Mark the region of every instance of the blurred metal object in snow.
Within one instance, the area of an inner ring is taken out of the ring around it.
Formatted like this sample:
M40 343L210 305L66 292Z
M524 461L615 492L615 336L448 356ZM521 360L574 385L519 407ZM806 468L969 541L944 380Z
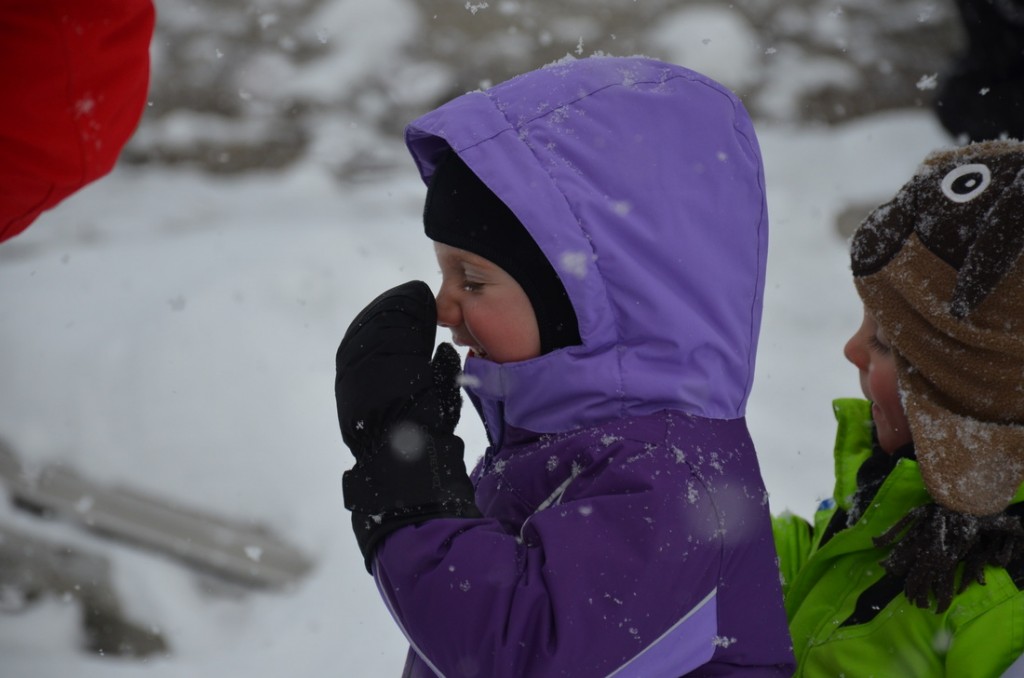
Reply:
M17 614L46 595L70 602L77 601L80 607L85 650L104 656L129 657L144 657L168 652L168 645L158 629L145 627L127 619L124 615L118 598L111 584L108 561L101 556L85 552L77 547L56 543L31 536L0 523L0 613ZM2 459L6 469L7 459Z
M125 488L103 486L82 476L69 467L53 465L45 467L37 474L27 474L9 446L0 439L0 478L7 487L16 505L45 516L52 516L104 535L168 555L193 567L248 587L282 589L296 583L311 569L312 562L296 548L286 543L262 526L233 520L181 506Z

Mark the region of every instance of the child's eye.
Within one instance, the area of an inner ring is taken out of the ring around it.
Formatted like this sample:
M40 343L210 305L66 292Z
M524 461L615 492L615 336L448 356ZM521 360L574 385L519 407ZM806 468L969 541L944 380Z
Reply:
M878 352L883 355L887 355L891 351L891 347L878 339L876 335L871 335L869 339L869 343L871 347Z
M482 290L485 284L470 280L465 280L462 284L463 290L469 292L473 293L478 292Z

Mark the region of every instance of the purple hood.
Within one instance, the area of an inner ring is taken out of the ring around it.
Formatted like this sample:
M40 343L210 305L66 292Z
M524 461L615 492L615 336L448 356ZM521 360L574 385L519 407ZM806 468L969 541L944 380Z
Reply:
M516 214L554 265L576 309L582 343L527 361L500 365L472 357L466 363L472 392L482 403L492 435L501 420L491 415L497 402L505 402L504 419L513 426L543 433L563 432L622 416L640 416L669 409L713 419L742 418L750 390L761 315L768 228L762 161L750 119L739 100L719 84L685 68L643 58L595 57L558 63L485 90L468 93L409 124L405 138L424 180L428 181L440 156L451 147Z

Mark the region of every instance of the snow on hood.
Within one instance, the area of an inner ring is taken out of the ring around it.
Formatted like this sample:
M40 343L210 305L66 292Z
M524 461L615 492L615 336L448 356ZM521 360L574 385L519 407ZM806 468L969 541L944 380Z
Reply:
M405 140L425 182L450 146L513 211L545 252L561 278L578 316L582 345L561 349L531 360L501 365L477 358L468 358L469 390L487 407L503 401L506 422L535 432L558 432L590 425L606 419L674 409L709 418L741 418L751 387L762 306L768 230L762 161L752 124L740 101L722 85L685 68L645 58L595 57L560 61L485 90L466 93L409 124Z

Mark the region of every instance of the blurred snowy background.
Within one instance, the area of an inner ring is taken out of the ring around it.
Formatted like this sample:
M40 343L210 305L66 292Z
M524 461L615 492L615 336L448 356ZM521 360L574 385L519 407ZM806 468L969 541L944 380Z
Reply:
M747 413L774 510L808 515L831 488L832 398L859 394L855 371L842 360L841 346L860 320L841 231L897 190L928 151L952 144L927 107L938 76L962 39L951 1L927 0L672 2L668 0L216 0L158 0L151 102L115 173L70 199L0 249L0 434L30 478L45 469L70 468L102 487L118 487L237 524L268 530L312 560L312 570L284 589L257 590L200 572L165 554L101 536L68 522L0 503L0 527L58 547L57 559L87 558L86 572L105 572L118 616L158 648L135 658L96 650L90 596L77 589L28 591L0 580L0 673L4 678L294 676L398 676L406 647L363 568L342 504L339 477L352 462L337 433L332 391L334 350L351 317L380 290L414 277L436 283L436 266L419 221L424 191L400 140L404 123L451 97L566 56L647 54L703 71L740 93L756 120L766 164L772 237L758 373ZM483 452L484 435L470 410L461 428L470 464ZM88 514L90 496L75 506ZM245 551L259 564L260 548Z

